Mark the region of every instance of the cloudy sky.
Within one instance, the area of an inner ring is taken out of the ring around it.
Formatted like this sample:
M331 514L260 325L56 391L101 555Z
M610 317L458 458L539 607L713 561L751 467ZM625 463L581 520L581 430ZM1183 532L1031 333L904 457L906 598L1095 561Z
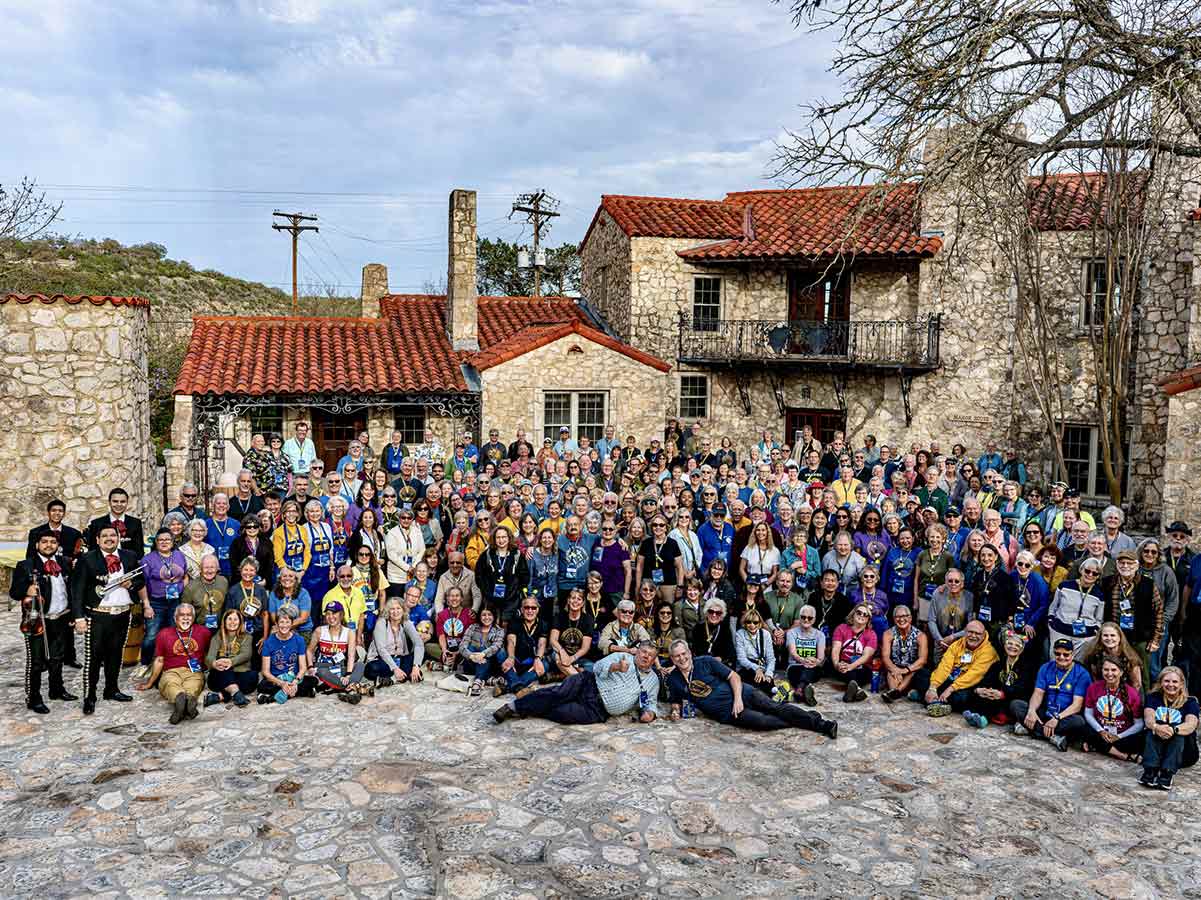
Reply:
M480 234L528 241L529 227L506 219L514 194L544 187L563 202L549 242L578 241L604 192L719 198L725 191L767 186L770 154L783 129L798 122L798 103L829 92L827 40L794 30L785 7L766 0L420 0L406 5L365 0L257 0L88 3L71 0L0 0L0 57L6 62L0 116L10 137L0 144L0 182L33 176L64 204L62 232L166 244L171 257L285 287L291 278L288 238L269 229L273 208L317 214L322 232L302 239L302 282L325 282L355 294L362 263L388 263L392 290L414 290L445 275L445 197L452 187L475 188L480 194Z

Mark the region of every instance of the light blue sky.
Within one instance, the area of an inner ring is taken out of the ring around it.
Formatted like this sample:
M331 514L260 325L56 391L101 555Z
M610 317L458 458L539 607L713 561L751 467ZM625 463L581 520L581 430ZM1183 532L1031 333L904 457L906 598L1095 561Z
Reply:
M386 262L393 290L412 290L445 274L445 195L456 185L479 190L481 235L529 239L520 222L504 219L515 193L544 187L563 202L549 242L581 239L603 192L718 197L726 191L767 186L768 159L784 128L798 124L798 103L829 91L827 39L794 30L786 7L763 0L619 0L603 3L500 0L385 3L368 0L272 0L87 3L70 0L0 0L0 54L5 68L0 114L9 136L0 146L0 181L34 176L65 203L62 232L165 244L173 258L282 286L290 279L288 239L270 229L272 208L319 214L322 233L302 239L301 282L331 282L354 294L362 263Z

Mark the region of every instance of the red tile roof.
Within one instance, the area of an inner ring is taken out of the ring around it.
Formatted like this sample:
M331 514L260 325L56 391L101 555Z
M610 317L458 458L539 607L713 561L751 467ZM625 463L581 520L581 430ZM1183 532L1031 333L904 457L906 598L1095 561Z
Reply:
M479 336L482 349L479 353L453 351L445 327L445 297L437 295L387 295L380 300L381 318L196 317L189 348L174 391L180 394L212 394L283 395L341 392L362 394L460 392L469 391L460 366L484 361L489 367L545 343L548 332L577 333L659 368L668 365L593 329L585 313L572 298L479 297Z
M665 372L670 371L670 364L652 355L636 349L578 321L528 326L504 340L490 346L474 355L471 360L476 369L482 371L511 360L563 337L574 334L611 349L639 362Z
M922 236L919 185L905 182L858 210L875 186L832 187L730 192L721 200L603 195L589 231L589 236L602 211L608 213L629 237L648 237L710 239L714 242L679 251L682 258L698 260L815 258L848 252L867 257L927 257L940 251L942 242L938 236ZM1029 179L1029 213L1031 222L1038 230L1079 230L1091 227L1097 210L1104 207L1106 176L1101 172L1034 176ZM1201 221L1200 208L1189 215Z
M870 205L863 204L872 188L854 187L739 192L727 194L725 203L737 206L743 213L743 231L737 239L680 251L682 258L708 260L730 259L815 258L847 253L868 257L925 257L938 252L942 242L937 236L921 236L916 185L901 185Z
M148 299L135 296L122 296L67 295L61 294L48 295L39 293L29 294L8 293L0 296L0 304L11 301L24 305L36 302L46 305L60 301L74 306L86 301L95 306L107 305L149 308L150 304Z
M1157 385L1161 387L1167 395L1172 396L1201 387L1201 364L1179 370L1157 379Z
M468 389L458 361L432 303L412 304L401 317L376 319L273 317L196 317L188 350L174 392L181 394L241 394L253 396L340 392L365 394L398 393L464 392Z

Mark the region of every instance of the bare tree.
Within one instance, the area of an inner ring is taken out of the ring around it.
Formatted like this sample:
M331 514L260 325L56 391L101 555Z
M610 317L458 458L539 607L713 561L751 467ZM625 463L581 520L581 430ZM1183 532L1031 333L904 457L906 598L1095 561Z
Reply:
M24 178L19 184L6 186L0 183L0 275L5 274L20 261L6 258L17 243L33 239L44 233L58 217L62 208L62 203L55 203L47 199L45 193L38 188L35 179Z
M880 205L898 182L919 181L922 196L951 195L959 216L970 215L1009 270L1015 347L1060 473L1064 468L1062 434L1070 400L1065 394L1065 334L1073 325L1085 338L1103 466L1113 500L1120 499L1140 297L1148 278L1149 254L1183 204L1168 175L1181 160L1201 157L1201 8L1181 0L1153 3L1118 0L794 0L789 4L795 23L837 37L832 69L844 89L838 98L805 106L803 124L777 149L775 175L788 183L868 183L859 217ZM1090 259L1090 283L1068 271L1049 272L1050 260L1082 255ZM979 252L954 230L943 256ZM932 153L926 143L933 130L948 128L953 135ZM1070 304L1051 285L1066 278L1075 291ZM1081 310L1078 322L1065 322L1065 309Z

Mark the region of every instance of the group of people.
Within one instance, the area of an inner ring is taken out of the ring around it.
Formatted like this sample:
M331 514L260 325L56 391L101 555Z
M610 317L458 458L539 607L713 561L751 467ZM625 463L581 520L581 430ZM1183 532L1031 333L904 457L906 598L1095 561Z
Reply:
M303 422L291 438L257 434L234 483L205 498L188 483L146 547L123 490L110 492L110 511L79 533L64 524L65 505L52 501L12 589L33 615L28 633L27 704L43 713L40 675L48 671L50 700L76 700L62 682L75 631L84 634L84 711L94 711L99 670L106 674L103 700L129 700L116 680L132 609L145 627L135 688L159 688L174 723L196 716L202 704L276 702L330 692L352 705L379 688L442 671L438 684L473 694L515 695L496 713L591 721L636 710L645 719L664 701L681 717L698 712L748 728L800 727L834 736L838 726L814 712L817 682L834 681L847 702L916 700L932 715L960 712L971 725L997 724L1145 764L1156 787L1196 759L1196 694L1201 676L1201 614L1194 612L1201 571L1186 522L1171 522L1164 539L1131 539L1117 506L1092 516L1067 484L1034 485L1021 460L990 445L974 460L963 446L888 447L870 436L855 450L837 432L826 446L807 428L788 446L769 434L745 450L674 421L644 445L610 427L595 441L566 429L535 447L520 430L509 444L493 429L479 446L465 433L445 448L431 435L410 449L397 431L377 449L363 432L327 474Z

